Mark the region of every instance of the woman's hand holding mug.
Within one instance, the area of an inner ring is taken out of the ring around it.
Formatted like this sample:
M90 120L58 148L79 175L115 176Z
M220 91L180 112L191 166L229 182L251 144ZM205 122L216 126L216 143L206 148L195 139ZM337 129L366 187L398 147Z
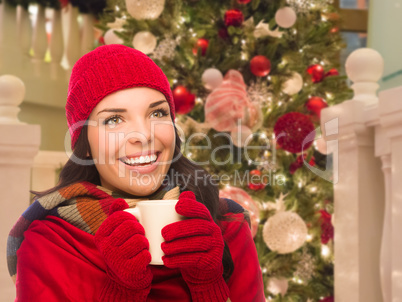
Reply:
M224 247L224 242L220 228L213 220L207 208L202 204L196 201L194 192L186 191L180 194L179 200L176 205L176 212L186 218L186 219L165 226L162 230L162 235L165 240L161 245L162 249L165 254L162 258L165 266L169 268L179 268L192 294L193 301L213 301L208 298L220 296L222 297L221 301L226 301L229 295L229 290L222 276L223 272L222 258Z
M101 298L102 301L145 301L151 288L152 274L149 265L151 258L149 251L149 244L146 238L144 229L134 216L122 210L129 207L123 199L117 199L111 206L110 215L101 225L95 236L95 242L98 249L106 262L107 268L107 273L110 279L103 291Z

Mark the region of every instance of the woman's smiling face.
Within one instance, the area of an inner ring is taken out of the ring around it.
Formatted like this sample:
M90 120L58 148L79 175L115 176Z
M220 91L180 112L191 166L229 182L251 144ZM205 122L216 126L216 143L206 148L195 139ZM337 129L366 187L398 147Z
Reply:
M126 193L138 196L145 196L153 193L160 187L169 169L173 157L175 146L175 132L173 122L171 118L169 105L164 95L159 91L145 87L136 87L118 91L107 96L96 106L89 116L88 131L88 138L92 157L99 173L102 186L113 191Z

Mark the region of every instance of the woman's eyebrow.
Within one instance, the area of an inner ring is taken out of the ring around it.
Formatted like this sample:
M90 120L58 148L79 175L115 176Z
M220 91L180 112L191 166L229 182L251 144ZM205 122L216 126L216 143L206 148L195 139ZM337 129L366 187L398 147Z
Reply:
M109 108L102 110L97 113L97 115L98 115L103 112L111 112L118 113L127 112L127 110L126 109L116 108Z
M98 115L103 112L111 112L118 113L127 112L127 110L122 108L107 108L105 109L100 111L96 114ZM162 100L153 103L149 105L149 108L153 108L163 103L167 102L166 100Z
M165 100L160 100L162 101L158 101L153 103L149 105L149 108L153 108L165 102L168 102Z

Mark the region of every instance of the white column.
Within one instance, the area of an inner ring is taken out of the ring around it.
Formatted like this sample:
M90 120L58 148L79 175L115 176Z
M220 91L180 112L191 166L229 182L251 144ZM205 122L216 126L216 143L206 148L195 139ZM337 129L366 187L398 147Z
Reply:
M384 208L384 187L380 159L375 156L374 147L374 128L368 125L368 119L378 103L375 93L378 86L377 82L381 76L383 62L378 53L369 49L362 49L357 52L351 54L346 64L346 69L349 77L354 83L353 87L355 94L353 100L347 101L335 106L324 109L321 114L321 128L325 134L325 141L338 140L338 154L334 154L338 159L338 166L333 166L338 177L338 182L334 184L335 230L335 302L382 302L380 282L379 262Z
M21 80L13 76L4 75L0 77L0 190L1 194L0 229L0 301L5 302L14 301L15 297L15 287L9 275L6 260L6 246L8 234L10 230L18 218L29 205L30 195L30 175L34 157L38 151L40 142L40 127L37 125L28 125L20 123L17 117L19 110L18 106L22 101L25 95L25 90L24 85Z
M402 130L402 87L398 87L380 92L380 100L379 107L381 124L385 131L390 143L391 158L390 183L387 194L390 201L388 215L390 225L388 228L390 232L388 242L388 249L389 265L391 267L390 276L386 276L389 281L388 287L390 298L388 301L397 302L402 301L402 241L401 237L402 223Z
M391 248L392 234L392 223L391 219L392 215L391 180L392 182L391 172L392 168L390 140L387 136L386 130L380 124L375 127L375 150L376 156L380 158L382 162L382 169L384 176L385 194L384 199L385 203L384 210L384 218L382 234L382 239L380 259L380 272L382 293L384 302L391 301L392 291L392 283L391 279L392 269L392 252ZM379 119L379 108L377 112Z
M16 52L17 46L17 19L16 8L12 6L6 1L1 1L0 6L0 70L4 73L10 72L18 66L21 55L20 51Z
M62 24L62 14L60 10L53 9L53 17L51 22L52 26L52 33L49 45L49 49L51 58L51 66L50 70L52 80L56 80L63 71L61 66L61 62L63 57L64 47L63 37Z
M40 76L44 65L44 60L46 52L48 47L46 30L45 25L46 21L45 12L45 7L41 5L38 5L37 15L36 18L33 30L32 41L32 47L34 54L33 56L34 70L36 76Z
M77 17L78 19L79 12L78 8L68 4L68 23L67 34L66 53L66 57L68 61L69 67L71 70L75 63L81 56L81 45L80 32L80 28Z

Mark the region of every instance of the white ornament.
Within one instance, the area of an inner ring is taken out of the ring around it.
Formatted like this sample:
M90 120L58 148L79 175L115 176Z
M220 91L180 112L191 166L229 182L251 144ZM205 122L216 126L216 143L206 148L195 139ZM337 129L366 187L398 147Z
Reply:
M256 82L251 82L247 89L248 94L252 102L254 102L260 104L260 106L264 106L271 105L272 101L272 94L269 89L268 84L266 81L261 79L262 78L257 78Z
M153 52L156 46L157 42L156 38L153 34L148 31L140 31L142 32L138 32L134 37L132 43L134 48L146 54L149 54Z
M104 38L104 40L105 44L109 45L110 44L123 44L124 41L114 33L116 32L114 31L119 32L123 30L111 29L110 29L105 33Z
M243 147L247 144L252 140L252 130L248 127L244 125L238 125L240 126L234 128L231 132L231 137L234 145L238 146L239 147Z
M261 20L257 26L256 26L254 31L253 34L255 38L261 38L267 36L271 36L277 38L281 38L283 34L283 32L279 32L279 27L272 31L269 28L269 24L265 23L264 24L264 20Z
M283 92L289 95L293 95L298 93L303 87L303 80L302 76L298 73L297 72L293 72L292 75L292 77L287 80L283 85Z
M178 43L173 39L169 36L168 35L165 39L160 42L159 43L152 55L153 60L154 59L161 60L165 58L169 60L173 59L175 55L175 49Z
M299 215L293 212L285 211L287 212L279 212L268 219L263 228L263 238L268 247L273 251L282 254L292 253L301 247L305 242L307 235L307 227L305 223Z
M290 7L283 7L276 12L275 17L276 22L280 27L284 28L288 28L292 27L295 23L297 19L297 16L294 10Z
M134 18L138 20L149 19L156 19L160 16L164 9L165 0L126 0L126 8L130 15Z
M0 78L0 124L21 124L17 116L20 110L19 106L22 102L25 96L25 86L21 79L15 76L11 75L2 75Z
M270 278L268 282L267 289L270 292L275 295L282 294L280 295L285 296L288 290L288 280L285 278Z
M212 90L220 86L223 80L223 76L222 74L218 69L214 68L209 68L204 71L202 75L202 82L204 83L204 87L209 90Z

